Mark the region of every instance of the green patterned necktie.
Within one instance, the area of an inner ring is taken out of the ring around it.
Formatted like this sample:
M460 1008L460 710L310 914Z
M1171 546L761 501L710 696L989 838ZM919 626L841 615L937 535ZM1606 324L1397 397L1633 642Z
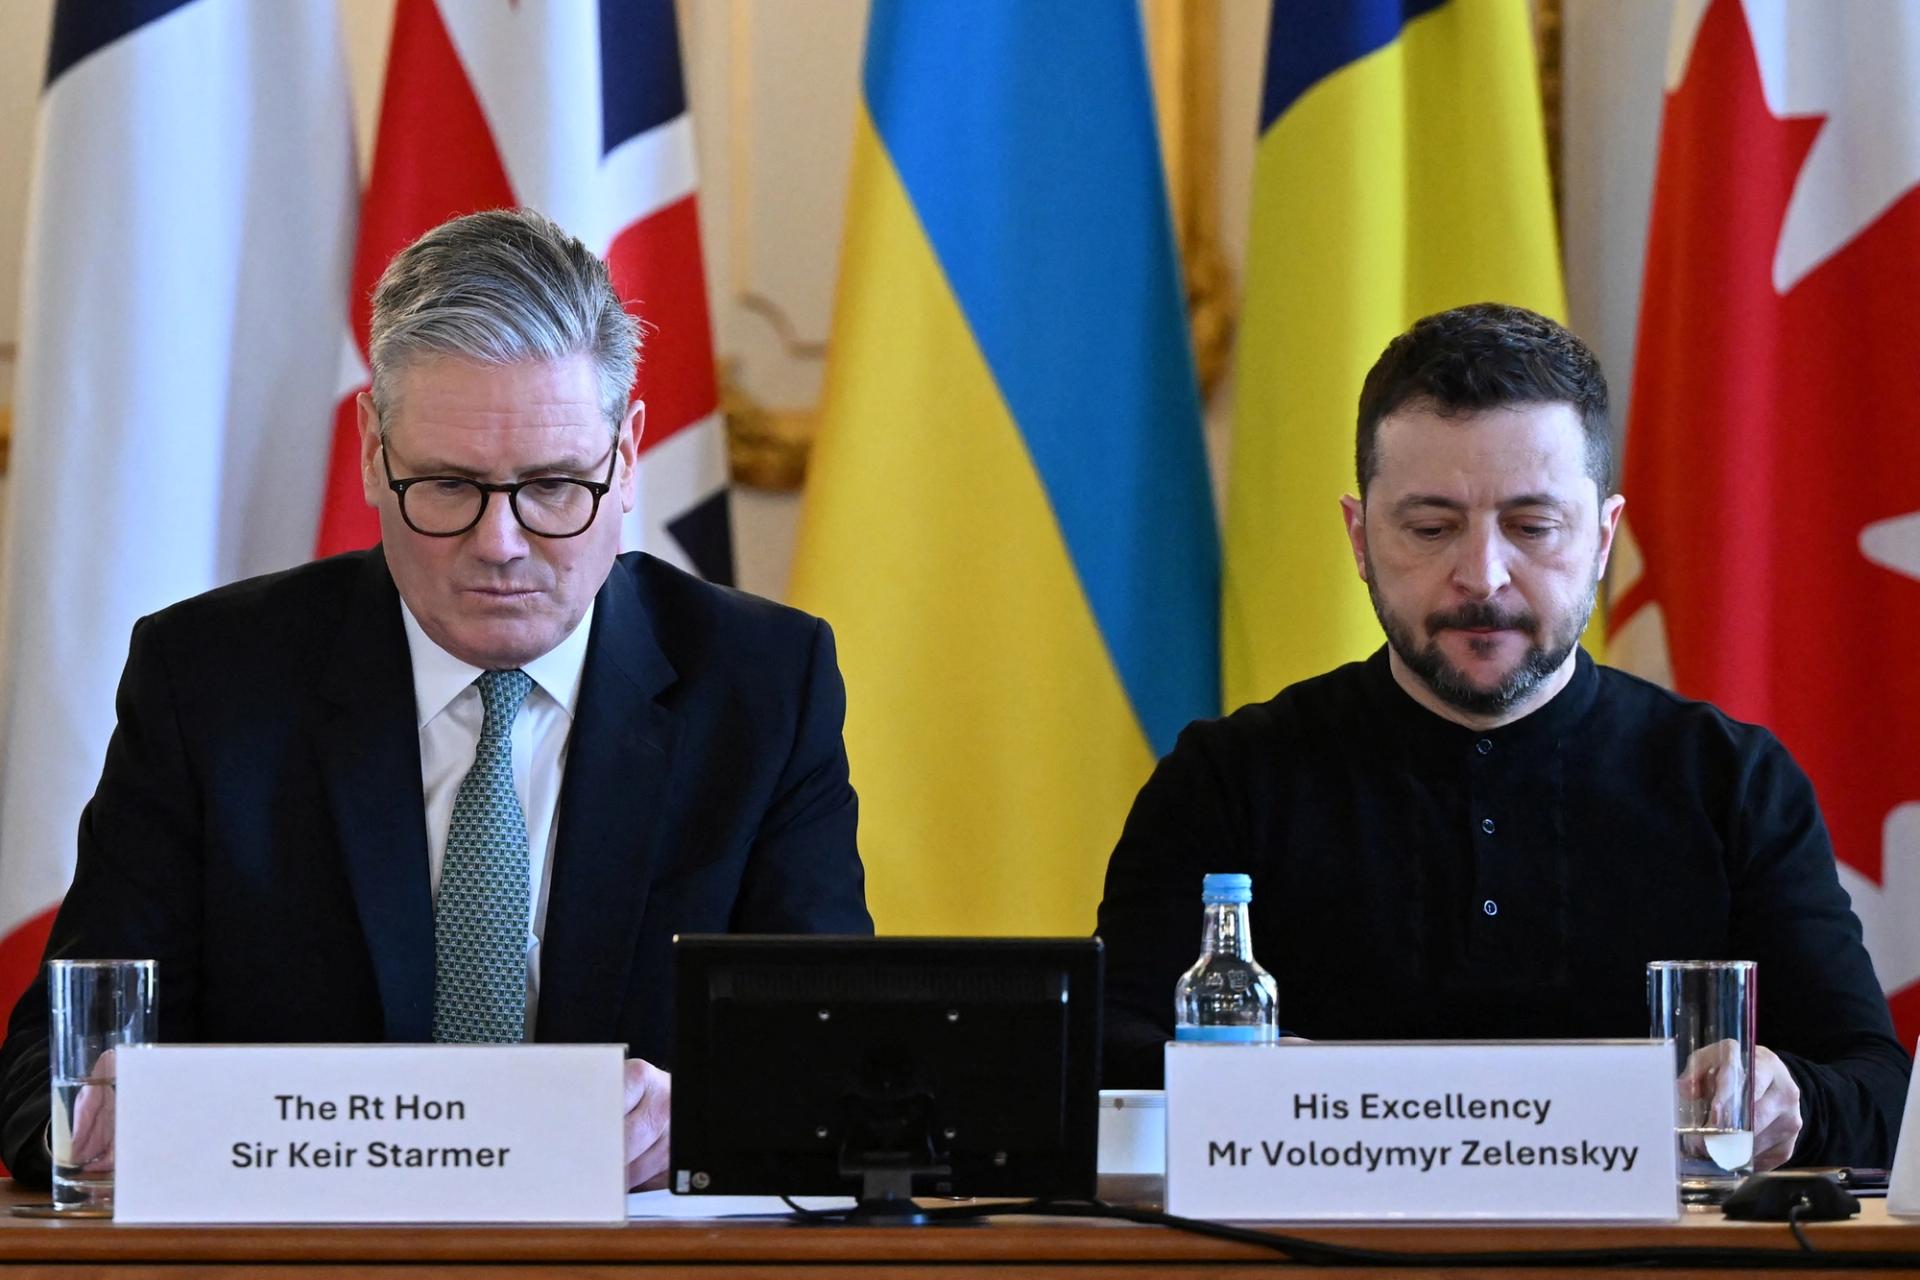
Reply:
M526 950L530 898L528 830L513 779L511 726L533 682L522 670L486 671L476 681L484 707L484 718L474 763L459 785L452 812L435 909L436 963L433 1040L442 1043L511 1043L523 1040L527 973Z

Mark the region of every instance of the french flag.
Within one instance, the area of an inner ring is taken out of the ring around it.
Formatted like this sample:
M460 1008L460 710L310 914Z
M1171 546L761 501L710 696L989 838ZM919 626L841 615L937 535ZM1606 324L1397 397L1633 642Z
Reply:
M535 207L575 234L610 263L616 290L647 325L636 394L648 402L639 460L640 498L625 530L625 542L715 581L731 582L733 571L725 460L695 200L695 161L672 0L611 0L552 4L505 0L399 0L370 183L364 200L327 486L317 548L322 555L373 544L378 522L361 497L353 398L368 382L366 356L372 288L392 255L430 228L460 213L505 206Z
M55 8L31 185L25 258L14 467L9 489L0 729L0 1003L8 1007L36 970L52 911L71 881L78 819L97 779L114 721L114 691L137 617L230 580L296 565L310 554L338 374L324 354L338 349L354 240L358 186L348 85L333 0L61 0Z

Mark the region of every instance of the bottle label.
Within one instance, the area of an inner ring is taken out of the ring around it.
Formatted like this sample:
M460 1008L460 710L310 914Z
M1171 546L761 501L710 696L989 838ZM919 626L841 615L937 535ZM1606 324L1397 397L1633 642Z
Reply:
M1273 1028L1264 1026L1224 1026L1220 1025L1192 1026L1183 1025L1176 1028L1175 1040L1183 1042L1248 1043L1271 1042L1276 1034Z

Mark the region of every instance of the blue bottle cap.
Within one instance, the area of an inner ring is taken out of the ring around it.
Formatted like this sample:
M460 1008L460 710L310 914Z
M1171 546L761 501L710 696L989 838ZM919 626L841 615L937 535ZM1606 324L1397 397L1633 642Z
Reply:
M1203 878L1203 904L1220 903L1251 903L1251 876L1240 873L1211 873Z

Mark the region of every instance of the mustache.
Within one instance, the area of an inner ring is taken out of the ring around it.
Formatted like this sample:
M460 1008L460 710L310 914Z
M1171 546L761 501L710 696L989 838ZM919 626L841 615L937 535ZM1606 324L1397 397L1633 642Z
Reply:
M1491 604L1469 602L1449 610L1439 611L1426 615L1425 624L1429 634L1444 629L1512 629L1537 637L1539 625L1537 616L1525 610L1510 612Z

